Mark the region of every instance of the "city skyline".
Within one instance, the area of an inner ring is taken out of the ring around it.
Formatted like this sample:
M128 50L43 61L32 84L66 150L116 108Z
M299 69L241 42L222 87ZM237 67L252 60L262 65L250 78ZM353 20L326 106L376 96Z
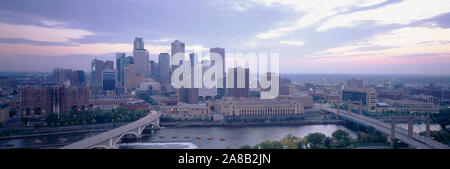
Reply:
M153 1L149 2L121 1L104 2L90 1L41 2L25 1L0 1L0 71L12 72L19 71L32 71L49 72L58 67L64 68L81 69L89 73L90 62L95 58L102 60L115 60L115 53L124 53L128 56L133 55L133 41L135 37L142 37L151 60L157 61L159 53L170 53L170 43L177 39L186 44L186 53L190 53L193 49L201 49L207 52L210 48L223 47L228 52L276 52L280 54L280 73L315 73L398 74L450 74L450 69L446 68L450 61L450 6L447 1L433 0L425 4L415 0L347 0L329 4L325 1L264 1L260 0L238 1L200 1L192 2L174 1ZM109 10L98 10L99 6Z

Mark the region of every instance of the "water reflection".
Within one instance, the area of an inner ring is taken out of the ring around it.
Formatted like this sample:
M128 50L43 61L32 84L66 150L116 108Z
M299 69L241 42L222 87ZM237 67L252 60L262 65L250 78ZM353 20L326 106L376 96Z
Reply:
M238 148L244 145L254 145L266 141L278 141L288 134L300 137L303 137L311 133L319 132L329 136L336 130L341 129L349 132L352 137L356 138L356 133L343 126L335 125L307 125L303 126L265 126L258 127L254 126L250 127L199 127L177 128L167 128L163 130L156 130L152 132L145 131L143 137L139 139L135 139L130 142L117 144L117 148L124 149L148 149L173 148L178 149L188 148L211 149ZM0 140L0 148L26 148L37 145L33 143L36 139L42 140L42 144L48 145L49 144L56 145L61 144L61 139L67 139L67 142L75 142L102 132L91 132L89 133L83 133L63 134L33 137L21 138L5 140ZM414 124L414 131L419 132L425 130L425 124ZM433 123L430 130L440 130L439 125ZM407 128L407 124L397 124L400 126ZM13 144L13 146L8 146L8 144Z

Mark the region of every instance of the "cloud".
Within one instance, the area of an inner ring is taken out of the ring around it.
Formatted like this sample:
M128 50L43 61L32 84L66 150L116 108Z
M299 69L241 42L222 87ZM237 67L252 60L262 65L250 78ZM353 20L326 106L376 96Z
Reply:
M319 27L316 29L319 31L327 31L327 30L339 27L352 27L362 23L370 21L379 24L407 24L412 22L430 18L446 13L450 11L450 4L448 0L428 0L425 2L422 0L406 0L393 4L387 5L376 9L372 9L354 12L348 14L344 14L332 17L326 21Z
M66 23L57 21L49 20L43 19L45 20L41 20L41 23L47 26L53 27L56 26L65 26L68 24Z
M49 42L68 42L72 39L77 39L82 38L86 36L94 35L94 33L86 30L77 29L63 28L53 28L43 27L32 25L20 25L4 23L0 23L0 38L13 38L30 40L34 41Z
M304 45L304 42L302 41L288 40L283 40L278 43L282 44L296 46L300 46Z
M251 1L263 4L267 6L279 7L280 6L292 8L299 13L303 13L303 16L296 20L297 21L292 21L289 25L285 26L278 27L274 29L259 33L254 36L258 39L270 39L279 37L297 30L302 29L307 27L318 23L325 18L330 17L342 12L347 12L353 7L366 7L382 3L387 0L342 0L330 2L329 0L268 0L253 0Z
M416 64L429 62L438 63L441 61L448 61L450 57L450 29L446 29L437 27L406 27L398 29L383 34L379 34L372 37L342 46L319 51L311 55L305 56L306 60L314 60L318 62L339 63L344 63L348 62L364 64ZM358 50L362 48L366 48L366 50ZM415 56L413 57L404 57L406 56Z

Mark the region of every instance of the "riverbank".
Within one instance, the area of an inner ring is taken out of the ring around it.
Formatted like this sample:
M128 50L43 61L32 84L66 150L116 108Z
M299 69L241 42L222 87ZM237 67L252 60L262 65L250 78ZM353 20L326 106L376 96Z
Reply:
M239 127L260 126L295 126L308 125L327 124L331 124L342 125L348 123L347 121L341 120L336 120L330 119L328 120L308 120L290 121L268 122L229 122L231 123L225 122L203 122L199 121L189 122L186 121L182 122L160 122L160 126L165 127L174 127L178 128L187 127Z

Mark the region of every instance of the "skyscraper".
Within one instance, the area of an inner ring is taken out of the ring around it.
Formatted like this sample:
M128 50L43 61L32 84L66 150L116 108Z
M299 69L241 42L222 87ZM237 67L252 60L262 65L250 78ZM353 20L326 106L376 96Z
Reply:
M72 84L75 85L83 85L85 81L85 74L83 70L76 70L72 72Z
M175 40L175 41L171 43L171 56L172 56L177 53L183 53L184 55L185 51L185 44L178 40Z
M103 69L114 69L114 62L110 60L106 60L108 61L105 61L105 68Z
M148 76L149 66L149 52L145 49L144 48L144 43L142 38L136 37L134 41L133 59L136 67L136 73L138 76L142 76L144 77Z
M160 53L159 56L159 76L158 76L160 84L161 83L167 83L167 85L170 81L170 57L168 53Z
M136 89L137 88L139 88L139 84L143 81L143 76L138 76L136 73L136 67L134 61L131 61L129 67L125 68L125 86L124 86L127 91L129 92Z
M114 69L114 62L112 61L107 61L105 62L101 60L95 59L91 62L91 80L95 85L95 83L100 84L102 83L101 79L102 75L102 72L106 69Z
M65 69L59 68L55 68L52 73L53 81L56 83L62 83L68 81L72 81L72 69Z
M223 48L216 47L214 48L210 48L210 56L213 53L215 53L221 56L222 57L223 65L222 63L223 71L223 77L222 79L218 79L218 83L222 83L223 84L223 88L218 88L217 91L217 95L220 97L224 96L225 94L226 81L225 76L226 78L225 56L225 49ZM212 64L215 64L213 61Z
M199 88L199 96L208 96L213 97L217 95L217 87L208 88L207 89L203 83L202 84L202 88ZM211 65L209 61L205 60L203 60L200 66L202 67L202 74L206 74L205 73L209 68L210 70Z
M151 76L154 80L158 80L159 76L158 78L159 74L159 67L158 63L154 62L156 61L150 60L149 63L150 61Z
M91 82L94 83L99 83L101 79L101 74L104 69L105 66L103 61L96 59L94 59L91 63Z
M171 59L175 54L180 53L184 56L185 52L185 44L178 40L175 40L175 41L171 43ZM179 66L172 66L172 70L174 70ZM183 59L184 61L184 58Z
M198 61L198 55L195 53L191 53L189 54L190 62L190 66L193 67L196 65L197 65Z
M125 57L125 53L117 53L116 56L116 66L118 77L118 86L123 87L125 83L125 79L124 81L125 75L125 68L129 67L130 64L133 59L129 56L130 57Z
M144 45L143 38L141 37L136 37L134 41L134 50L142 50L144 49Z
M229 69L227 79L228 79L227 83L230 83L231 87L232 88L228 88L228 84L226 92L227 96L238 98L241 97L249 97L249 69L247 68L236 67L238 68L231 68ZM243 76L238 74L242 74L240 73L244 73ZM242 86L238 85L240 84L244 84ZM242 76L245 79L241 79Z
M116 74L116 70L111 69L107 69L102 72L102 90L103 92L110 91L116 91L116 82L117 78Z

